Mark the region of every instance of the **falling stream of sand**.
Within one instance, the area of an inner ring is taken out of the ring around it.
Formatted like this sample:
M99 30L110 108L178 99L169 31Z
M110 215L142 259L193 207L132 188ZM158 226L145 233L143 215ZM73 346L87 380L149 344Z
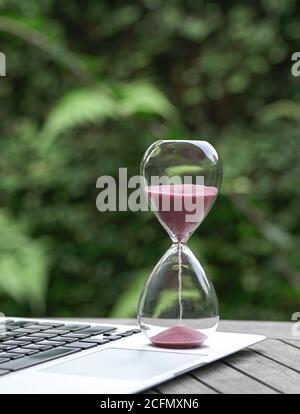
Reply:
M182 249L181 243L179 243L178 248L178 266L179 264L178 273L178 285L179 285L178 289L179 311L179 320L181 323L183 314L182 297L182 259L181 255Z

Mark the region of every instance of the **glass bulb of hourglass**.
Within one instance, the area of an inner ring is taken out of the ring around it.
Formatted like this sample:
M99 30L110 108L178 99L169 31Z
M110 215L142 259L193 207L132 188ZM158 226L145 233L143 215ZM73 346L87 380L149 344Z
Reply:
M173 244L157 264L145 285L140 298L138 313L138 320L143 331L154 345L173 348L187 348L201 345L211 333L216 330L218 322L218 300L212 284L209 280L204 269L186 244L188 239L206 217L217 196L222 176L222 167L218 156L214 148L208 143L204 141L158 141L151 146L146 153L141 164L141 172L144 178L144 188L149 204L160 222L172 239Z
M180 242L184 242L194 231L204 219L213 203L217 195L218 191L216 187L193 184L185 184L181 184L153 186L147 186L144 188L148 199L151 205L157 213L159 220L167 230L173 241ZM189 221L188 216L193 214ZM193 206L195 210L193 213Z

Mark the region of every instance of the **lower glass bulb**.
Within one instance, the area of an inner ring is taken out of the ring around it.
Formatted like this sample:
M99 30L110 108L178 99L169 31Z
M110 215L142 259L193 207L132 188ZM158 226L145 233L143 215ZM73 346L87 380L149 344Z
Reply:
M141 295L138 310L138 319L141 329L154 345L171 348L189 348L202 345L206 340L216 329L219 321L218 310L218 300L213 286L209 281L203 268L187 245L182 243L174 243L157 264L145 285Z

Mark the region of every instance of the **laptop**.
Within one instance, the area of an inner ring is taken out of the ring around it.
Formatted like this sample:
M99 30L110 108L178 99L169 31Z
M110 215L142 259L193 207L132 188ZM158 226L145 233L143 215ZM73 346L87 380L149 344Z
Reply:
M265 339L265 336L257 335L217 332L207 340L202 347L190 349L169 349L152 346L136 326L114 325L91 323L77 323L59 320L14 318L0 318L0 394L125 394L141 392L196 368L203 366Z

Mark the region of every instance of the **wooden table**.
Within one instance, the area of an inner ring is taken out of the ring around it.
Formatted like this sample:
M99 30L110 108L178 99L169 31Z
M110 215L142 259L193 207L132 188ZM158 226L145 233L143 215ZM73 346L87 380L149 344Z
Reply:
M292 323L280 322L234 321L221 321L218 331L261 334L267 336L266 340L238 353L219 361L195 370L176 379L160 385L149 391L149 393L170 394L204 394L227 393L266 393L270 394L279 393L300 393L300 337L293 336L291 331ZM89 322L127 324L136 324L135 320L94 319Z

